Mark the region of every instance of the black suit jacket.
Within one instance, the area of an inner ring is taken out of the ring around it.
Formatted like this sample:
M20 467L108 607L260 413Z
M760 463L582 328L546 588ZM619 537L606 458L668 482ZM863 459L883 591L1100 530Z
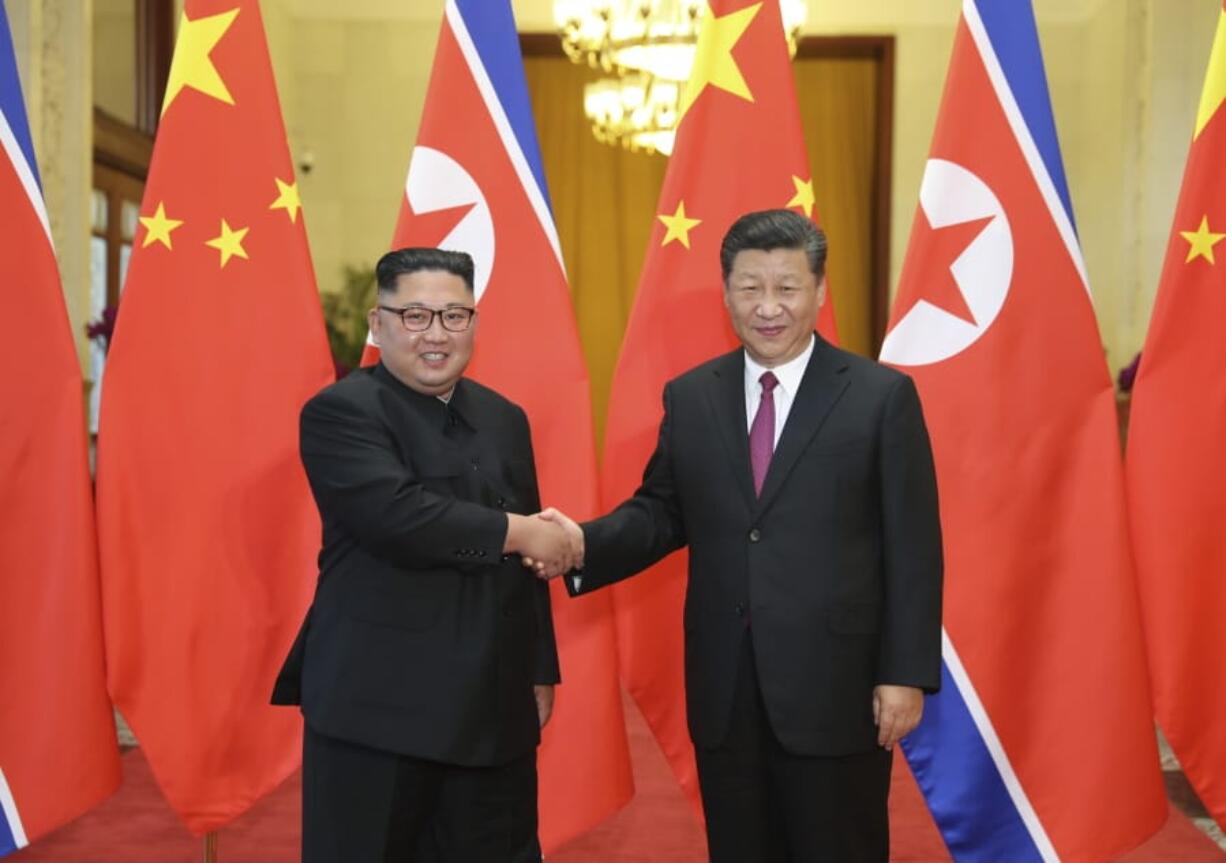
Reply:
M502 555L508 512L527 514L540 509L528 421L522 410L491 390L467 379L459 381L449 404L405 387L381 365L357 371L317 394L301 411L300 454L324 525L316 598L276 684L273 703L301 704L307 722L319 733L389 751L459 765L502 764L531 750L540 740L533 684L557 683L559 674L547 586L522 567L519 556Z
M940 683L942 553L934 467L918 395L908 376L834 347L818 338L772 459L760 498L754 494L748 447L743 351L736 350L692 370L667 384L658 444L634 496L607 516L585 524L585 567L577 585L567 578L570 592L587 592L629 576L685 544L689 547L689 574L684 613L687 708L691 738L702 747L718 746L725 736L742 639L751 627L762 695L776 735L786 749L799 755L840 755L870 750L877 738L870 705L875 684L901 684L935 691Z

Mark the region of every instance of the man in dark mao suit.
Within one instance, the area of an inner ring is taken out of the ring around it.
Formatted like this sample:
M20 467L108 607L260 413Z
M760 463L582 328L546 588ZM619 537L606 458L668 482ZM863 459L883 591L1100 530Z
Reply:
M886 861L888 854L887 798L893 745L920 721L923 692L939 687L942 556L934 467L917 392L909 377L829 345L813 331L824 294L825 237L809 220L789 210L749 213L730 227L721 249L725 304L743 348L697 367L666 385L658 444L635 495L607 516L582 525L586 559L581 573L566 578L571 594L587 593L637 573L683 545L689 548L689 574L684 613L687 712L698 765L711 859L717 863ZM576 533L573 521L546 511Z
M540 509L528 421L522 410L493 391L461 376L471 357L477 321L473 291L473 261L466 253L407 248L384 256L377 266L378 306L369 313L370 332L381 350L381 364L356 371L312 398L301 415L301 454L324 527L319 580L313 604L276 684L274 703L300 704L306 721L303 778L303 859L309 863L400 861L517 863L539 860L535 751L559 675L547 586L523 570L520 553L566 565L572 550L562 527L526 515Z

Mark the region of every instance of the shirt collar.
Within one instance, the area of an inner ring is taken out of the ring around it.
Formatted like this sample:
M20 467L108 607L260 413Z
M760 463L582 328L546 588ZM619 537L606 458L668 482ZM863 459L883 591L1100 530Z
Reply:
M811 335L809 343L800 355L779 366L769 369L753 360L746 351L744 355L745 363L745 380L747 389L758 386L761 375L768 370L774 373L782 389L791 396L796 395L816 344L816 338Z
M445 401L440 397L421 393L406 385L398 379L380 362L374 367L376 375L391 385L411 404L433 417L443 426L459 421L470 429L478 430L472 418L475 413L469 391L463 378L459 380L451 392L450 398Z

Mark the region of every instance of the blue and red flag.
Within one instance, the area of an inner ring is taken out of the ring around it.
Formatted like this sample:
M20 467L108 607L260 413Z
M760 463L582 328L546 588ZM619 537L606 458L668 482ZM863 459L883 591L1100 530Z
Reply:
M474 258L476 294L482 325L469 375L522 405L530 420L543 502L581 520L596 515L596 473L589 384L540 156L513 14L508 0L448 0L392 247L427 246L467 251ZM541 840L547 852L613 813L631 797L633 789L619 690L611 602L606 594L571 601L555 581L553 606L563 679L539 755ZM378 355L369 349L364 362Z
M1160 826L1167 811L1156 750L1132 563L1129 552L1113 392L1092 308L1030 3L1017 0L965 0L898 293L881 358L911 373L919 387L936 457L946 558L943 688L927 700L923 723L903 744L908 760L953 856L960 861L1104 861L1136 845Z
M106 692L96 544L80 369L66 311L6 14L0 4L0 208L4 228L0 233L0 295L8 308L20 310L20 326L9 326L0 342L0 401L5 407L0 418L0 668L0 857L19 849L97 804L117 787L119 779L118 749L110 704Z

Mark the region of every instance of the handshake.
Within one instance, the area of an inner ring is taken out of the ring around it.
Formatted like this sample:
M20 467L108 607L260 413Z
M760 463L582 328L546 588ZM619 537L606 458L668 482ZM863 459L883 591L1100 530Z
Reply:
M578 524L554 508L548 508L535 515L529 516L508 514L508 529L504 551L521 554L525 567L531 568L540 579L551 579L570 571L582 567L584 558L584 539L582 531Z

